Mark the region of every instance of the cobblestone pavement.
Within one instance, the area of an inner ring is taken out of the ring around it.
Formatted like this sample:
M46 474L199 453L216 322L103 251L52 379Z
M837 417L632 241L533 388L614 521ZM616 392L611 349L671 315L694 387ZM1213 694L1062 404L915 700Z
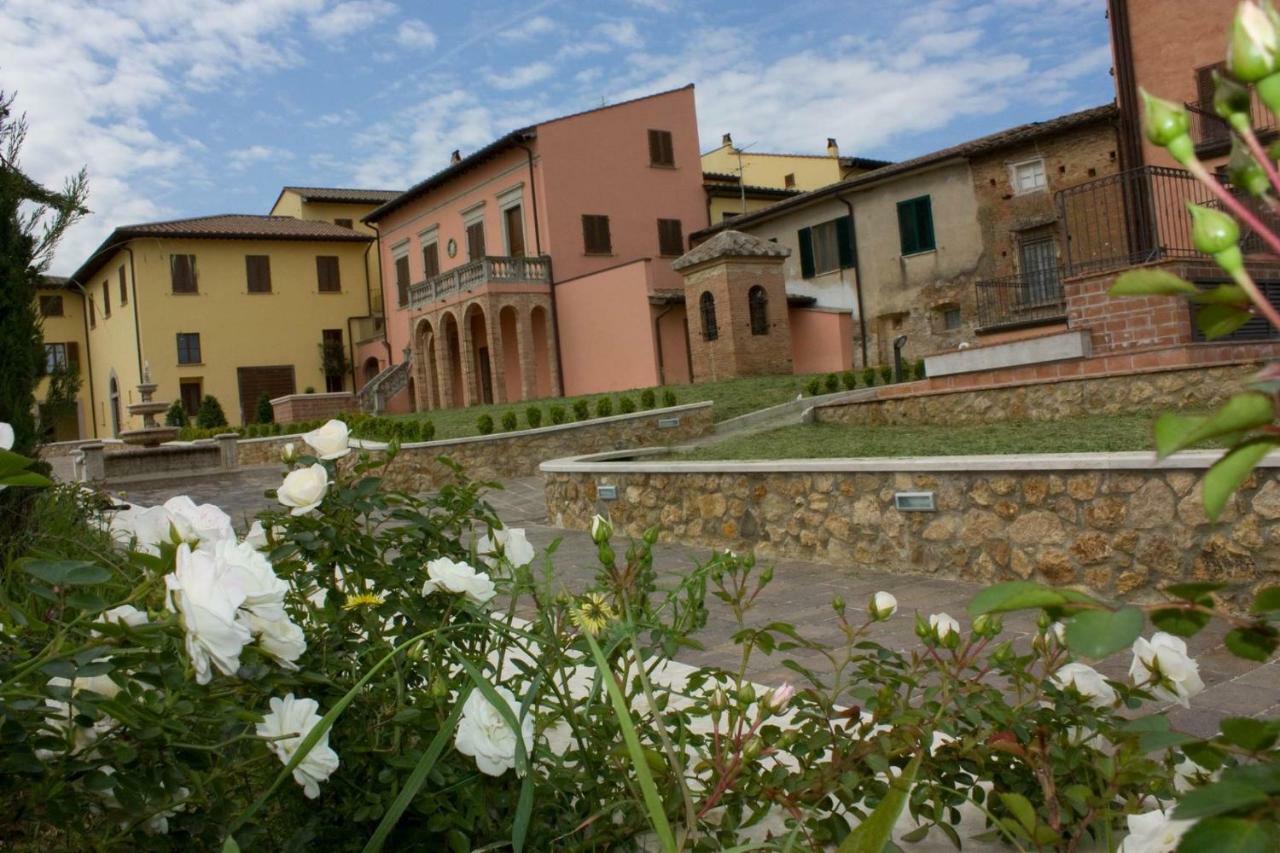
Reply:
M805 636L820 641L838 642L839 638L831 597L841 595L852 609L861 608L876 590L890 590L899 600L899 616L872 628L871 639L900 650L916 646L912 614L945 611L963 620L968 600L980 587L974 584L927 576L908 576L852 570L832 565L792 560L767 561L775 563L775 579L758 603L753 620L763 623L778 620L796 624ZM1235 657L1222 645L1223 628L1215 626L1188 640L1189 651L1197 658L1206 689L1186 710L1174 705L1168 714L1176 727L1201 736L1215 733L1217 721L1224 716L1280 715L1280 660L1260 666ZM531 542L541 550L560 540L554 558L557 579L570 591L586 586L597 567L595 547L585 532L561 530L548 525L541 477L512 480L487 497L507 526L524 527ZM197 502L213 502L231 514L239 527L246 527L253 514L273 503L262 494L280 483L280 468L274 467L178 479L141 482L122 487L129 500L146 505L158 503L175 494L188 494ZM740 652L730 639L736 627L726 608L708 595L709 621L700 638L706 650L683 653L681 659L694 665L716 665L737 669ZM709 549L663 543L655 548L655 568L664 576L682 573L711 554ZM776 683L794 676L782 666L783 655L755 659L750 674L761 683ZM1006 619L1006 634L1026 643L1034 626L1030 617L1021 613ZM1125 680L1131 656L1125 651L1097 666L1110 677ZM798 652L793 657L807 665L822 669L817 656Z

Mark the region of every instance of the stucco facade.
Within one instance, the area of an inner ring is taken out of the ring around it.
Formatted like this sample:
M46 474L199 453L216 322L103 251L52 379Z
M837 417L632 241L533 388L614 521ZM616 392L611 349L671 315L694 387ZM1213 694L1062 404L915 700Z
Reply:
M49 279L37 289L37 309L40 317L45 349L47 371L63 367L76 370L81 379L81 386L75 398L75 411L64 414L43 425L51 431L50 440L61 441L74 440L86 436L90 418L88 388L85 378L87 369L86 322L83 294L60 279ZM35 395L38 406L48 399L50 380L44 376L37 384Z

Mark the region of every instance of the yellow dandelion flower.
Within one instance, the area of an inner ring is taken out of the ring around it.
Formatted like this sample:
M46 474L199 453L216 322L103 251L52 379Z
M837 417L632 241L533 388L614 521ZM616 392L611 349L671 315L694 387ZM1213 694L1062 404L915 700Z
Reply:
M347 610L353 610L362 607L376 607L384 604L384 598L376 594L367 592L347 596L343 606Z
M573 624L583 631L593 636L598 636L617 616L616 612L603 595L596 593L589 593L581 598L571 610L570 617Z

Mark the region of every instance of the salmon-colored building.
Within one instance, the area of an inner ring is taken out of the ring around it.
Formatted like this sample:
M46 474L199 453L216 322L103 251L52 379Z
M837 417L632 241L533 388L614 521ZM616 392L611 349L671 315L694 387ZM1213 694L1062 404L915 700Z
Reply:
M687 382L691 376L681 278L670 266L686 249L686 235L707 225L693 87L689 86L547 121L513 131L464 158L456 151L449 166L375 209L364 219L378 231L387 339L364 346L356 355L363 375L380 368L361 393L365 405L393 411L442 408Z

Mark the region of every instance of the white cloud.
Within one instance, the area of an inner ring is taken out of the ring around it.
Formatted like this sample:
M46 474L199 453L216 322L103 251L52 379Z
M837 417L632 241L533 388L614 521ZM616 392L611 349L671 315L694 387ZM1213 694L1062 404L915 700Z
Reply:
M600 36L622 47L635 48L641 47L644 42L634 22L627 20L605 22L598 25L595 29Z
M667 13L674 11L677 5L676 0L627 0L631 5L654 12Z
M544 15L536 15L526 19L515 26L499 31L497 37L504 41L526 41L542 36L548 36L558 31L560 27L552 19Z
M403 22L399 27L396 34L396 41L402 46L412 49L433 49L437 44L437 36L428 24L420 20L411 19Z
M286 150L272 146L257 144L229 151L227 156L231 170L242 171L256 164L269 161L283 161L292 159L292 153Z
M344 0L310 19L310 28L313 34L325 41L337 41L373 26L398 11L395 4L386 0Z
M513 90L525 88L551 77L554 72L554 67L546 62L539 61L514 68L509 71L486 74L486 79L491 86L503 90Z

